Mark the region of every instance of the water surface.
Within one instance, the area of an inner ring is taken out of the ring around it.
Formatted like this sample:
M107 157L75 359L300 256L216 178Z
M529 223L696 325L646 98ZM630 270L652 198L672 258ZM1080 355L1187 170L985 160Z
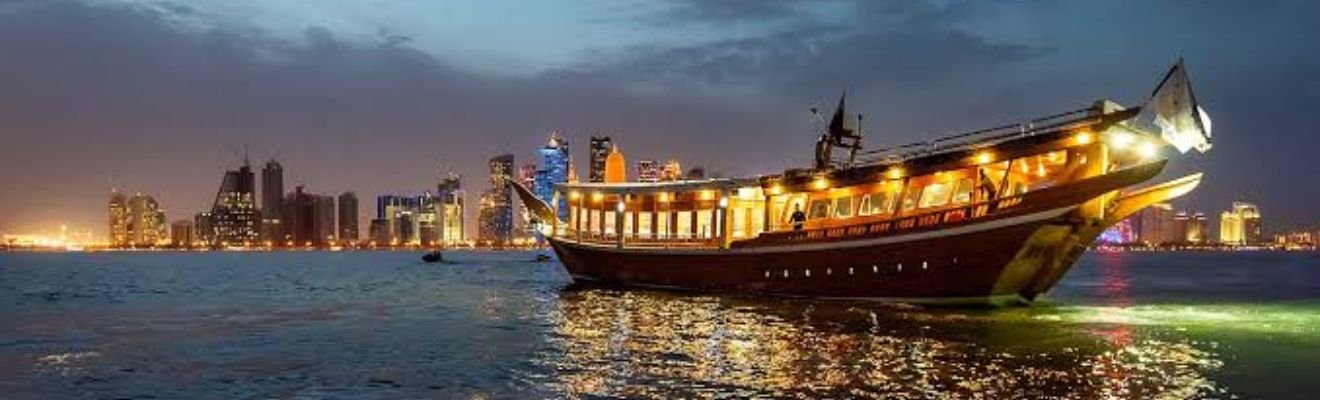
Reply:
M425 265L412 253L178 253L0 254L0 391L9 399L66 398L506 398L606 397L1011 398L1312 398L1320 384L1313 376L1320 367L1320 257L1313 253L1089 253L1047 298L1028 308L980 309L931 309L900 305L637 291L571 285L556 263L530 263L531 253L450 253L451 265Z

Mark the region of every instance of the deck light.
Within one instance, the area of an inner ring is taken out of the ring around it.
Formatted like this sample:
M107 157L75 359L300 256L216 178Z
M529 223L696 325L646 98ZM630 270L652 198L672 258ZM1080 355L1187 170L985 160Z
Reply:
M580 198L581 196L580 192L576 191L570 191L569 196L571 200L576 200Z
M592 195L592 201L598 203L602 201L603 199L603 194L599 192L593 192Z
M770 194L774 195L778 195L782 193L783 192L783 188L781 184L778 183L774 183L770 188Z
M660 192L662 193L658 193L657 197L658 201L662 203L666 203L669 202L669 197L668 193L664 192Z
M727 208L729 203L729 200L727 196L722 196L719 200L718 204L719 208Z
M625 211L626 206L624 201L621 198L616 204L616 210L621 213Z
M1094 139L1092 133L1089 131L1081 131L1075 136L1075 140L1078 145L1086 145L1091 143Z
M986 164L991 162L993 158L990 152L986 151L981 151L976 157L976 164Z
M714 198L714 192L710 190L702 190L704 191L700 191L699 196L700 196L700 200L706 201L713 200Z
M890 168L887 172L889 179L899 179L903 177L904 173L903 168L896 166Z
M825 177L821 176L816 178L813 183L813 187L817 190L821 190L825 189L829 187L829 182Z

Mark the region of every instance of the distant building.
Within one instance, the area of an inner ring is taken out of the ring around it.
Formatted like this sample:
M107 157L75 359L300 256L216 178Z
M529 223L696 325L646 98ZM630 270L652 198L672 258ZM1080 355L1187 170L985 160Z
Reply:
M211 214L208 212L198 212L194 217L195 244L199 246L211 246L216 244L215 237L215 231L212 222Z
M1155 246L1176 243L1182 240L1176 231L1175 216L1172 206L1166 203L1156 203L1140 211L1134 216L1133 225L1138 241L1150 245Z
M418 197L412 196L388 195L377 196L376 218L385 222L385 234L381 237L373 237L379 244L398 245L416 244L412 241L419 237L416 215L421 205Z
M1186 229L1185 242L1192 244L1205 244L1208 231L1207 233L1207 218L1202 212L1197 212L1191 216L1187 222Z
M537 197L548 204L554 204L554 190L556 185L569 182L572 160L568 141L560 137L556 133L552 133L546 145L538 150L540 157L541 166L537 171L535 186L527 186L532 189ZM558 214L561 219L567 218L569 209L568 201L561 201L558 208Z
M438 206L439 200L431 193L428 191L417 199L418 207L415 213L417 229L416 244L429 247L434 246L438 246L440 237L439 226Z
M226 171L219 190L214 201L210 217L215 239L220 246L246 246L256 243L260 236L260 221L255 202L255 179L249 164L245 161L244 165L237 170Z
M282 165L273 159L267 161L262 170L261 213L261 239L269 242L276 246L282 245L287 239L285 235L283 214L285 210L284 201L285 197Z
M112 191L109 203L109 220L110 244L114 247L130 247L130 232L131 216L129 212L128 200L124 195L117 191Z
M609 136L591 136L589 146L589 171L588 182L605 182L606 159L613 149L613 142Z
M627 181L627 170L625 157L618 149L616 144L606 158L604 182L609 183L618 183Z
M638 182L659 182L661 173L659 166L655 160L647 159L641 159L636 162L637 178Z
M391 244L392 236L390 232L390 221L382 218L375 218L370 221L369 230L369 237L372 243L383 246Z
M1234 202L1231 209L1221 213L1220 232L1220 243L1228 245L1256 245L1263 244L1263 237L1260 212L1254 204L1242 202Z
M343 242L350 243L355 243L360 239L359 224L359 200L354 192L349 191L339 195L338 200L337 221L338 219L338 239Z
M129 211L130 217L129 238L130 244L136 247L148 247L166 243L169 237L167 224L164 212L160 209L159 204L153 197L141 194L135 194L129 201Z
M196 243L196 239L194 225L194 221L186 220L177 220L170 225L171 241L172 245L178 248L192 248Z
M490 178L490 187L482 197L481 208L479 215L479 235L478 240L487 245L498 246L505 246L512 243L514 222L511 182L513 178L512 173L514 162L514 155L506 154L492 158L489 162Z
M453 246L462 244L466 240L464 220L464 199L466 194L462 188L461 176L451 173L446 177L441 179L437 186L437 214L440 237L439 242L446 246Z
M700 167L693 167L687 172L686 179L691 180L701 180L706 178L706 173L704 168Z
M680 163L674 159L670 159L665 164L661 172L660 177L660 181L677 181L683 179L683 171Z
M309 193L305 192L303 186L297 186L294 192L287 195L285 201L286 209L284 214L287 218L287 226L293 246L305 246L324 247L333 243L335 239L335 223L336 211L334 197Z

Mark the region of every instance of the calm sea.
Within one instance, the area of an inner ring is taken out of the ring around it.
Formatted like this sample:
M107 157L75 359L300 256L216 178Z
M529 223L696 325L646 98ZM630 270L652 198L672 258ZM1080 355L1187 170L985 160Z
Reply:
M1047 299L1029 308L979 309L927 309L909 306L615 290L572 286L557 264L531 262L532 253L449 253L450 265L421 264L419 254L382 252L286 253L140 253L62 254L0 253L0 399L166 399L255 398L312 399L641 397L970 398L1317 398L1320 379L1320 253L1089 253Z

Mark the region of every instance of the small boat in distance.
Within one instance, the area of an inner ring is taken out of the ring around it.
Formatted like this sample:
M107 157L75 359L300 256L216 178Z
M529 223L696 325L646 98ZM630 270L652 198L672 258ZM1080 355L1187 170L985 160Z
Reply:
M429 263L434 263L443 262L443 256L441 250L435 250L430 252L425 253L422 257L422 261Z
M542 221L537 227L574 281L692 290L807 297L886 300L925 303L1027 303L1051 289L1104 230L1145 207L1187 194L1201 182L1199 173L1139 189L1131 188L1156 177L1174 155L1210 149L1210 119L1196 103L1181 59L1167 73L1147 103L1129 108L1104 99L1084 108L1022 122L901 146L862 151L860 118L847 115L842 97L832 120L816 142L814 166L754 177L659 182L571 183L556 185L552 198L542 199L516 181L512 184L524 204Z

